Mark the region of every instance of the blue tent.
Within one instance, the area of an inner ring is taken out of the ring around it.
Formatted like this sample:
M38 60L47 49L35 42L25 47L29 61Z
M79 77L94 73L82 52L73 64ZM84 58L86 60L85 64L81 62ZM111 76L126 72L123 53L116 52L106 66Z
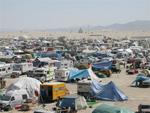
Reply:
M97 99L103 100L116 101L123 101L128 99L128 97L120 90L116 87L116 86L112 81L105 85L103 85L96 81L93 81L91 84L91 95Z
M90 77L88 76L90 75L88 69L83 69L85 70L70 70L69 78L67 79L71 80L74 79L74 80L78 78L79 79Z
M112 66L112 62L110 61L106 61L102 62L96 63L92 65L92 68L100 70L110 70Z

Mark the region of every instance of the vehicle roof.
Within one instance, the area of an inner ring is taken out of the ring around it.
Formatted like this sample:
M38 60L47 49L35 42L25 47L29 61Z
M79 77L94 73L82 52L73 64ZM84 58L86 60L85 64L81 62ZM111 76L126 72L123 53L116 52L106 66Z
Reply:
M66 83L60 82L47 82L40 85L55 85L64 84Z
M74 99L79 98L79 95L77 94L71 94L64 97L65 98L70 98Z
M9 64L0 64L0 67L9 66L11 65Z

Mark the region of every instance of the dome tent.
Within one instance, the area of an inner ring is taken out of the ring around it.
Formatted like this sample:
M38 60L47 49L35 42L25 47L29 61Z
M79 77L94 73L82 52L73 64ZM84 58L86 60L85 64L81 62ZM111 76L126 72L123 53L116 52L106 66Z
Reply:
M36 79L29 77L20 77L17 81L11 84L7 89L5 94L7 95L11 95L14 91L19 90L26 90L30 98L33 98L31 97L35 96L35 92L38 92L39 94L40 90L40 86L41 82Z

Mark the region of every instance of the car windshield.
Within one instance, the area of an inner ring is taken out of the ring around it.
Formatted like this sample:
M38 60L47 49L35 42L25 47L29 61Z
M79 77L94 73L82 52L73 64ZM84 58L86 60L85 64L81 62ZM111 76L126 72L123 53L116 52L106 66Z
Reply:
M11 100L10 99L10 96L0 95L0 100L7 101Z

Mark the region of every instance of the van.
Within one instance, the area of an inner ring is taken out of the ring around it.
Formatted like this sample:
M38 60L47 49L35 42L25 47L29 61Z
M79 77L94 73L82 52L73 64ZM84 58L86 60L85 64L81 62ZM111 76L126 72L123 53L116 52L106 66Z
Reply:
M25 102L26 102L27 99L29 99L29 96L26 90L22 89L20 90L11 91L7 93L0 96L0 107L1 109L10 108L8 109L15 107L16 105L23 104Z
M69 95L69 92L66 87L65 83L59 82L51 82L49 83L44 83L40 85L40 95L41 93L40 98L40 102L45 103L54 101L59 99L67 95L68 93Z

